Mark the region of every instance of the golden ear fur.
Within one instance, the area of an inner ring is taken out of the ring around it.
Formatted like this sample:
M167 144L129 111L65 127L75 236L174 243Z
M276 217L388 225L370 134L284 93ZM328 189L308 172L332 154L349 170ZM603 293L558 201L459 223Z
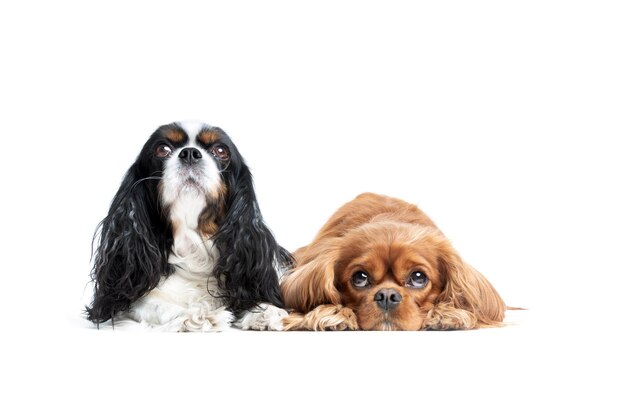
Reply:
M289 273L281 285L281 289L286 307L302 312L307 312L322 304L332 304L337 305L341 303L341 296L334 284L334 268L339 255L339 248L332 242L315 245L315 250L300 249L295 255L298 266Z
M441 269L446 281L444 289L437 299L435 307L429 312L426 322L426 327L434 329L470 329L500 325L503 319L506 308L505 304L495 289L482 274L461 259L457 253L452 250L445 255L441 257Z

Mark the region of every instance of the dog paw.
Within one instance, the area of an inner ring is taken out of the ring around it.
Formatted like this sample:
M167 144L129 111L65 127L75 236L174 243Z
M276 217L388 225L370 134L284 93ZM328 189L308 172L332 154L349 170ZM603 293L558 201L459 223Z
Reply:
M261 303L258 308L246 312L235 324L235 326L244 330L283 330L283 320L288 314L285 310L269 304Z
M428 312L424 325L424 329L437 330L464 330L476 328L476 318L471 312L459 309L443 307L445 308L435 308Z
M351 309L338 305L322 305L305 314L297 313L292 313L288 316L284 318L283 323L286 330L303 330L326 331L359 330L356 314Z
M201 332L222 331L230 328L235 316L229 311L224 308L222 308L215 310L210 310L203 306L196 307L190 307L178 331L183 332Z
M317 328L314 330L328 330L332 331L353 330L357 330L358 328L357 318L352 309L341 306L334 306L334 310L329 311L329 315L324 317L319 320Z

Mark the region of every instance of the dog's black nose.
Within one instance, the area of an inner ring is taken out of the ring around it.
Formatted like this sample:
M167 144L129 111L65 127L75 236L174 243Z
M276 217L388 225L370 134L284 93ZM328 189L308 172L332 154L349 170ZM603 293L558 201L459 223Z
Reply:
M382 289L375 294L374 299L380 308L386 311L390 311L396 308L402 299L402 295L397 291L390 288L386 288Z
M202 154L201 153L197 148L189 147L188 148L184 148L179 154L179 158L183 159L184 163L192 164L196 163L202 158Z

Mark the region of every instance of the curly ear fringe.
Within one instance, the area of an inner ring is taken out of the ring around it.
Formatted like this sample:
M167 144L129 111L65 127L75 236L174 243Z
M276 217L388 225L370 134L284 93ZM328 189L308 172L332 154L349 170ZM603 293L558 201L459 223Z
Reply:
M214 272L229 309L237 314L256 308L261 303L269 303L279 307L283 306L277 271L291 265L292 259L288 251L278 245L272 233L264 223L258 206L250 172L246 165L242 164L241 170L225 178L230 182L228 188L232 192L227 205L229 209L214 238L215 243L220 255L215 267Z
M156 201L146 183L137 183L141 180L135 163L128 171L112 203L108 214L100 224L94 236L94 242L100 230L99 243L96 251L91 276L94 286L94 295L91 305L86 307L87 319L98 324L113 318L119 312L129 309L131 304L156 286L161 276L168 273L170 267L167 262L167 249L171 243L167 226L160 225L156 207ZM155 234L160 230L166 232L161 235Z
M445 288L438 298L435 307L429 312L424 327L435 330L472 329L484 327L494 327L501 326L506 308L505 304L495 289L482 274L463 261L454 251L451 256L442 258L442 271L446 279Z
M313 248L309 248L307 253L300 251L296 252L296 257L300 265L288 273L281 286L286 307L301 312L308 312L323 304L332 304L339 305L341 301L341 295L335 286L335 265L338 259L340 247L334 239L328 239Z

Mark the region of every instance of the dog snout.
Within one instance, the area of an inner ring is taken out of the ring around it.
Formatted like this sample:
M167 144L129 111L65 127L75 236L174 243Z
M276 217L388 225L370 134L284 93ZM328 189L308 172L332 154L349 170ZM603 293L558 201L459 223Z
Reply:
M202 153L197 148L189 147L181 150L179 154L179 158L181 158L183 163L188 164L194 164L200 161L202 157Z
M380 308L385 311L390 311L396 308L400 303L402 299L402 295L397 291L393 289L389 288L379 290L375 295L374 300Z

